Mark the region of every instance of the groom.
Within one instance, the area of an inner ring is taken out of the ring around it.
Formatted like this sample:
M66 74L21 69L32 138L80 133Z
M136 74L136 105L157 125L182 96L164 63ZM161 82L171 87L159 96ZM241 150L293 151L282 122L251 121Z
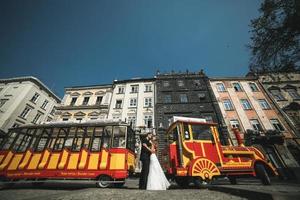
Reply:
M147 185L148 174L149 172L150 158L151 152L152 154L150 139L151 141L152 135L152 133L148 133L146 137L142 137L141 139L142 147L141 152L140 159L142 163L142 168L140 176L139 185L139 189L146 189Z

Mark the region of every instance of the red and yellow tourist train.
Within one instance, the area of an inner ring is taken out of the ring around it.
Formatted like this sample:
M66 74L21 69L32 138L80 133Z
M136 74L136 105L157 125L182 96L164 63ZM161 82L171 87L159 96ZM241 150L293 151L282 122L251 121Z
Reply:
M22 180L36 181L37 182L51 180L66 180L83 179L96 181L97 187L106 187L113 185L118 187L123 185L130 172L133 172L135 167L135 155L134 151L135 143L135 136L134 132L128 124L120 122L110 121L94 121L96 122L76 123L52 123L41 125L27 125L20 127L11 129L0 145L0 177L2 182L12 182Z
M180 117L174 117L174 122L167 131L167 136L169 143L167 149L162 153L163 157L163 166L169 175L174 177L178 184L185 187L189 185L189 182L194 181L195 184L200 184L204 182L210 182L213 178L222 177L228 177L231 183L235 185L237 177L250 176L260 178L263 184L270 184L270 180L269 176L277 175L276 170L261 151L253 147L245 147L244 145L234 146L223 146L220 141L219 134L217 128L217 124L213 123L208 123L203 119Z

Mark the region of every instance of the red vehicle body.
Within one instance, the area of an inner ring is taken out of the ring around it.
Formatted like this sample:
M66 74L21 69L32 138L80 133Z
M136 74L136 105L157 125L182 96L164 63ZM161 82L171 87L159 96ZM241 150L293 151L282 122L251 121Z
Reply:
M219 134L215 123L206 123L205 120L192 118L177 117L175 122L171 125L167 131L167 135L169 143L167 148L163 154L163 166L169 175L174 177L177 183L182 186L187 186L192 179L195 182L204 181L209 182L214 178L224 176L228 177L232 184L236 184L236 177L249 176L260 178L263 184L270 184L269 176L277 175L276 169L267 160L263 153L255 147L245 147L244 145L236 146L223 146L220 141Z

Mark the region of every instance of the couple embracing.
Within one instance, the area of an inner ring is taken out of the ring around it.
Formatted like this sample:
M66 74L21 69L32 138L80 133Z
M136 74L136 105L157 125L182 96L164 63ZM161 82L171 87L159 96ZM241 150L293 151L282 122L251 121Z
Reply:
M166 178L155 153L156 153L157 143L156 137L151 134L153 133L148 133L146 137L142 137L141 139L142 147L141 152L140 159L142 163L142 167L139 184L139 189L156 190L166 190L170 185L170 184Z

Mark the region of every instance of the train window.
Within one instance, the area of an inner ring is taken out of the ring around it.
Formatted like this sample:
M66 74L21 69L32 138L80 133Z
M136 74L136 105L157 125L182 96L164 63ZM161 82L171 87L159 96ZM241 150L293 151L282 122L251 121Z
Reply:
M70 150L71 150L72 146L76 131L77 128L75 127L71 127L68 132L68 134L67 138L65 142L64 148L66 148Z
M8 150L13 143L17 135L18 135L16 131L11 131L6 137L3 141L2 143L3 147L2 145L2 150Z
M73 139L72 151L80 151L82 146L83 138L83 136L85 132L85 128L78 128L76 132L74 140Z
M38 133L38 130L40 131L40 129L30 129L32 130L29 130L28 134L30 135L32 139L31 140L29 143L28 149L33 149L35 143L37 139L37 137L36 137Z
M32 138L32 136L28 135L24 135L22 142L20 144L18 150L17 148L17 152L24 152L27 148L27 147L30 142Z
M126 144L128 149L132 150L134 153L135 149L135 144L136 142L135 138L135 134L133 130L132 131L131 127L127 127L127 144Z
M93 132L94 132L93 135L91 149L91 151L100 151L101 145L101 138L103 134L103 127L96 127Z
M175 143L178 137L177 127L175 126L171 132L169 134L168 138L169 144L173 143L174 141Z
M66 139L66 133L63 129L59 129L58 132L58 134L55 141L53 148L54 151L61 151L63 149L64 143ZM58 128L54 128L55 131L54 132L58 131L56 129Z
M211 130L210 126L205 125L193 124L190 126L192 127L193 139L196 140L211 140L212 133Z
M43 129L42 134L39 139L38 144L37 142L36 148L35 150L39 152L44 150L46 147L49 137L48 132L47 133L47 129ZM49 132L51 130L49 129L48 129Z
M126 127L124 126L115 126L113 130L113 145L111 146L116 147L120 147L125 148L126 146Z
M112 131L112 127L111 126L107 126L106 128L105 126L103 138L102 145L103 148L110 148L111 144Z
M189 140L190 138L189 127L187 123L184 123L183 127L184 129L184 138L185 140Z
M84 148L89 149L89 144L91 140L93 133L94 127L88 127L86 132L84 136L83 147Z

